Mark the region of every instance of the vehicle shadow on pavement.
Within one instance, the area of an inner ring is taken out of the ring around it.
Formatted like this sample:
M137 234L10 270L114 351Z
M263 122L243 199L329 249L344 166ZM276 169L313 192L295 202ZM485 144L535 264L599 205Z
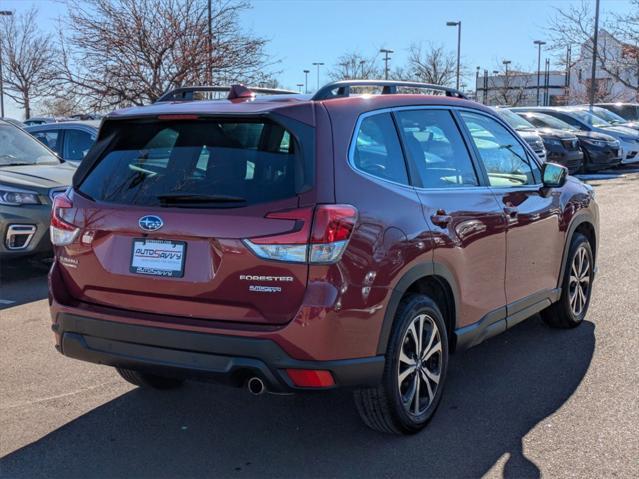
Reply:
M407 437L390 436L368 430L359 420L349 393L345 391L319 395L251 397L246 391L201 383L189 383L179 391L158 392L135 389L93 410L0 460L0 475L7 477L266 477L382 477L476 477L485 473L507 454L508 458L503 470L505 477L539 477L541 464L532 463L523 453L522 439L535 425L558 410L576 390L589 367L595 347L594 324L589 322L574 330L551 330L537 316L480 346L453 357L446 391L439 411L427 429L419 434Z
M20 258L19 259L3 260L0 264L0 310L21 305L46 298L48 294L47 275L50 266L50 262L40 259Z

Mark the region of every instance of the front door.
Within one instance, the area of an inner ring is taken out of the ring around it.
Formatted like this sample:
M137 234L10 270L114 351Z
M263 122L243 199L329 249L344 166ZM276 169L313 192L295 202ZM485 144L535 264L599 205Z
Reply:
M539 166L514 133L495 119L483 114L464 111L460 115L469 131L500 208L505 214L508 224L506 236L506 295L508 304L535 297L556 287L563 248L563 237L559 226L561 208L558 192L548 191L542 187Z

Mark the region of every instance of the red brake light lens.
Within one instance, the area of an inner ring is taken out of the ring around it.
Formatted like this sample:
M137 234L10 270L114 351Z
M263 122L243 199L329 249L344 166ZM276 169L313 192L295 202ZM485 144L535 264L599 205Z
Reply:
M311 243L316 244L335 243L333 242L345 241L349 239L357 220L357 211L353 206L347 205L321 205L316 208L311 239Z

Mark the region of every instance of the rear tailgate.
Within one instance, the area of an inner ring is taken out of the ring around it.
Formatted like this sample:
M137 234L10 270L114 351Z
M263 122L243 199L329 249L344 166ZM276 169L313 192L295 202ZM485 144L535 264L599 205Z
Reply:
M74 244L57 248L58 260L71 295L77 300L117 308L174 316L249 323L278 325L290 321L298 310L304 296L308 274L308 264L271 261L259 258L243 243L242 239L276 235L297 230L301 227L295 220L265 217L269 213L298 208L301 196L312 188L313 152L300 143L298 135L272 122L258 119L218 120L208 118L183 121L136 120L129 122L117 121L110 131L115 137L100 158L69 195L74 206L64 213L64 218L81 230Z
M66 247L61 262L71 294L80 300L107 306L161 314L227 321L280 324L290 321L301 304L307 281L308 265L267 261L256 257L242 242L243 238L288 232L296 226L294 221L263 218L270 208L262 206L213 211L207 210L128 208L101 206L76 194L73 198L76 225L81 228L79 244ZM183 271L171 276L135 272L132 267L135 240L146 240L146 245L159 250L157 240L169 245L183 245ZM150 214L162 219L163 225L158 231L148 233L140 229L139 220ZM276 210L294 207L298 203L294 200L268 205Z

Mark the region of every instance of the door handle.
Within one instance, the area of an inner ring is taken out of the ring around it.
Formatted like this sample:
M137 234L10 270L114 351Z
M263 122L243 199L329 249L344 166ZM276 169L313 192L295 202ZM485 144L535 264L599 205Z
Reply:
M436 214L432 215L431 218L432 223L442 228L446 228L451 221L452 221L452 217L444 212L446 211L439 209L441 210L437 210Z
M512 207L506 206L505 208L504 206L504 211L508 217L512 219L516 219L518 214L518 210L516 207Z

